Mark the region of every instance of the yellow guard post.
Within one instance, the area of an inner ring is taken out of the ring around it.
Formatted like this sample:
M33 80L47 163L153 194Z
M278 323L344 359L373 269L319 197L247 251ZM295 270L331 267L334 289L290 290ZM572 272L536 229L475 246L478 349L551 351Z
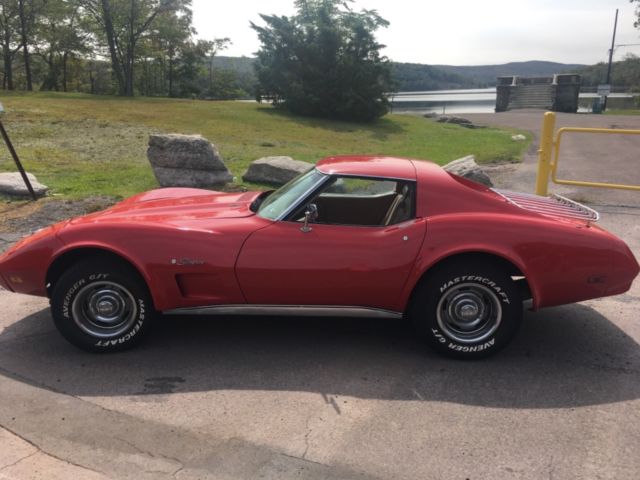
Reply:
M552 168L551 163L554 140L553 139L555 130L556 116L555 112L546 112L544 115L540 143L540 147L538 151L539 156L538 169L535 192L539 196L547 196L548 192L548 183Z

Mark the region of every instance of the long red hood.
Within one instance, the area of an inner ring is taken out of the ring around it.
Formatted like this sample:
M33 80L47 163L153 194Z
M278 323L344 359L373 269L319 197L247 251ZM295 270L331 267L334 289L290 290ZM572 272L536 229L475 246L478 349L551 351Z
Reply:
M72 220L71 223L75 225L84 223L129 221L151 223L177 223L202 220L245 217L254 215L250 208L251 203L261 192L224 193L198 189L184 188L167 188L154 190L137 195L115 205L109 209Z

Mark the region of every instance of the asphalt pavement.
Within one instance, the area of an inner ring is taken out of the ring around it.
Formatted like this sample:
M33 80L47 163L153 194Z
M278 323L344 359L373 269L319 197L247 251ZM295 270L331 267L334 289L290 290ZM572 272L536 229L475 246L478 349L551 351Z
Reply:
M406 324L386 320L266 318L176 318L160 320L153 335L137 350L111 355L90 355L67 344L54 329L45 300L0 291L0 479L126 478L139 479L522 479L640 479L640 280L628 292L620 296L526 313L523 327L513 344L489 360L466 362L443 359L421 344ZM569 193L590 198L602 213L602 225L625 239L640 259L640 194L581 191ZM536 130L540 111L482 116L483 122ZM530 170L535 147L523 165L499 176L500 187L533 189ZM567 175L595 172L603 165L600 155L581 156L581 169L573 170L567 160ZM637 153L612 144L607 150L635 157L636 167L623 166L626 181L640 183ZM640 125L640 118L578 116L568 120ZM571 156L595 151L582 143L567 150Z

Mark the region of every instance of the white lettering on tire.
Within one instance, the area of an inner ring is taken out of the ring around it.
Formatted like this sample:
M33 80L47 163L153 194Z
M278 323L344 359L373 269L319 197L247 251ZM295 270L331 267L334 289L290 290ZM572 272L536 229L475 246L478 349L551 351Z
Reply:
M470 346L457 344L449 341L448 347L452 350L459 352L467 353L474 352L479 352L487 349L495 345L495 338L492 339L482 344L478 345Z
M440 288L440 293L442 293L446 290L460 283L469 282L473 282L480 283L487 286L494 290L496 294L501 300L504 304L510 304L510 301L506 293L494 282L488 278L479 276L460 276L462 277L457 277L443 284Z
M446 343L447 340L446 339L437 329L433 329L432 327L432 332L436 338L437 338L440 343Z
M67 292L63 301L63 307L62 305L63 313L62 311L64 317L70 319L70 314L69 307L73 296L80 288L80 287L86 283L86 279L81 279L75 283Z
M138 321L131 330L121 337L116 339L102 340L98 341L94 346L99 347L108 347L117 345L122 344L130 340L139 332L143 325L145 317L145 305L143 299L138 299L138 303L139 307L138 312Z
M89 280L94 281L99 280L103 280L108 278L109 276L109 274L93 274L89 276Z

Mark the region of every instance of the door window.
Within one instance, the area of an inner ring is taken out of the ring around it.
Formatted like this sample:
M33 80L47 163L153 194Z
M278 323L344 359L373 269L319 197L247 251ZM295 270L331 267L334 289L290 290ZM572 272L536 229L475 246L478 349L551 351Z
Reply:
M312 222L320 224L364 226L383 226L401 223L414 217L415 191L415 183L410 181L353 177L337 177L333 178L308 202L292 217L297 221L304 221L304 216L309 204L314 204L317 209L317 216Z

